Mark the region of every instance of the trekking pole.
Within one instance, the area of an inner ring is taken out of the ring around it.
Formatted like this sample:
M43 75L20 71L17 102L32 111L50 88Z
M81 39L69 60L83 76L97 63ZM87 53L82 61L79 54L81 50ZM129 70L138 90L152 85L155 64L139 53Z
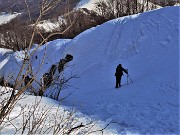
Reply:
M133 83L133 82L130 76L129 77L129 73L128 76L130 79L132 83Z
M128 84L128 74L127 75L127 86ZM128 69L126 69L127 71L128 72Z
M127 86L128 84L128 74L127 76Z

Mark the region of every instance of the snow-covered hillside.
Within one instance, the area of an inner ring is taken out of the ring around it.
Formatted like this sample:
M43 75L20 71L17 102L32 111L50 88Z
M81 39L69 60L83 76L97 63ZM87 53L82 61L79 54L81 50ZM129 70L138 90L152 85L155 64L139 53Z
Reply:
M64 19L60 16L59 18L58 16L58 20L53 22L54 21L48 20L44 20L40 22L40 23L36 26L42 30L44 30L46 32L53 32L51 31L60 29L60 25L65 24L66 24L66 20Z
M89 115L94 118L108 123L112 121L119 123L118 125L111 125L110 128L117 131L120 134L136 133L137 134L179 134L179 128L179 74L179 7L168 7L140 14L116 19L105 23L99 26L87 30L71 40L56 40L48 43L47 47L43 46L35 53L32 59L33 72L35 73L43 56L43 52L46 51L47 57L41 70L38 75L38 79L46 72L50 69L51 65L58 62L60 58L64 58L67 54L71 54L74 58L68 65L65 71L65 78L73 73L81 78L72 80L69 85L73 87L63 91L59 97L59 99L67 95L72 92L71 96L64 102L64 105L69 106L74 106L84 114ZM17 52L15 53L7 54L5 58L0 59L1 70L0 71L0 77L4 76L8 78L9 73L13 74L17 74L18 69L17 62L20 63L19 57L23 57L23 52ZM124 68L129 68L129 74L133 81L134 82L127 85L126 74L122 78L122 87L118 89L115 89L115 79L114 75L116 67L120 62ZM38 58L34 59L36 55Z
M0 25L8 22L12 19L16 17L18 14L19 13L10 14L4 13L0 13Z
M95 3L99 2L99 0L81 0L78 4L76 8L86 8L90 10L94 10L95 8Z
M70 108L62 105L57 101L44 97L28 95L23 95L21 100L16 104L9 118L10 122L8 120L4 123L1 126L0 132L2 135L21 134L22 132L22 127L26 120L30 119L26 126L26 129L24 130L24 134L28 134L29 132L32 128L29 124L33 124L37 126L35 131L34 129L33 134L54 134L55 131L59 134L63 135L70 129L79 125L83 122L83 125L89 124L90 125L84 128L79 128L68 135L70 135L88 133L100 130L106 126L102 123L104 122L94 120L90 117L79 112L74 108ZM111 129L105 129L104 132L105 135L114 134L116 134L116 131L112 131ZM61 129L58 130L60 131L54 130L52 128L52 126L56 127L61 124ZM0 90L2 91L6 91L10 90L9 88L1 87L0 85ZM36 125L33 121L39 121L37 120L41 120L41 126ZM31 116L32 112L36 115L32 116ZM1 103L2 101L2 96L0 99ZM95 132L95 134L97 133L99 132ZM31 117L29 118L30 115ZM21 130L16 130L19 129Z
M78 4L76 8L86 8L90 10L94 10L95 12L95 3L98 3L100 0L81 0ZM161 8L161 6L153 4L152 2L147 3L149 4L149 7L156 6L157 8ZM145 3L141 0L139 0L138 3L143 4L143 2L146 8L146 3ZM108 0L101 0L103 1L108 2Z

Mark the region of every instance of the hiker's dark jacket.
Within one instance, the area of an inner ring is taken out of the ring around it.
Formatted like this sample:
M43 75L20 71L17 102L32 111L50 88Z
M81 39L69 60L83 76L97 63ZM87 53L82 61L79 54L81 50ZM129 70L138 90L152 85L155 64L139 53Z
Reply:
M115 76L117 77L121 77L123 74L124 71L127 75L128 73L128 71L121 66L117 66Z

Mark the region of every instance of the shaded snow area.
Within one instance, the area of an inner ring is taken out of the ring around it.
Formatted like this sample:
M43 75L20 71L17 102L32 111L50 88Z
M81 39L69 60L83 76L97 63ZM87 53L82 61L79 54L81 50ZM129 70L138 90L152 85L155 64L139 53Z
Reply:
M0 134L4 134L8 135L13 134L22 134L23 129L23 125L27 124L26 125L26 127L23 133L24 134L29 134L27 133L36 134L55 134L58 130L62 135L66 133L71 129L78 126L79 126L82 122L84 127L80 128L78 128L70 133L71 135L89 133L93 135L99 132L95 132L99 130L100 130L106 126L101 121L97 121L91 118L90 117L79 112L74 108L70 108L63 106L60 102L53 100L49 98L36 96L27 95L23 95L19 101L16 104L11 114L7 117L9 119L5 119L5 122L1 124L0 129ZM115 134L118 132L107 129L104 129L104 134ZM1 92L2 91L8 91L11 89L3 87L0 87ZM0 100L2 103L2 96ZM33 132L28 132L32 130ZM7 96L7 94L3 96ZM28 123L26 123L27 121L28 119ZM34 130L31 129L33 129L34 126Z
M16 17L18 14L19 13L10 14L4 13L0 13L0 25L8 22L12 19Z
M63 102L63 106L74 107L84 115L87 115L95 120L99 120L105 124L112 122L116 122L119 124L113 124L108 127L114 134L179 134L179 11L180 7L168 7L144 13L125 17L112 20L101 25L87 30L71 40L55 40L39 48L32 58L32 64L33 72L36 73L45 52L47 56L41 70L36 77L38 81L42 75L49 70L52 64L56 64L62 58L69 54L73 55L73 60L67 64L67 67L64 72L64 76L77 75L79 78L71 80L69 88L64 90L59 96L60 99L72 92L72 94ZM20 67L16 65L22 63L23 52L8 53L3 59L0 59L1 70L0 71L0 77L4 76L8 78L10 74L16 75ZM123 67L128 69L130 76L134 82L127 85L127 77L125 73L122 79L122 87L115 89L115 78L114 74L117 66L120 62ZM51 91L54 89L47 89L46 96ZM33 83L34 86L38 87L38 84ZM36 55L38 58L34 59Z

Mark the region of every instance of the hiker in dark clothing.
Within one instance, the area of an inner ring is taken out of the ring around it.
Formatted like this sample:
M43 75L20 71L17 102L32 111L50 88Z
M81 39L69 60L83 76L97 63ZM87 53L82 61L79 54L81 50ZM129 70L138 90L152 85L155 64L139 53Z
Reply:
M116 80L116 88L120 87L121 85L121 78L123 74L124 71L127 75L128 73L128 71L127 70L123 68L121 64L119 64L116 69L116 74L115 72Z

